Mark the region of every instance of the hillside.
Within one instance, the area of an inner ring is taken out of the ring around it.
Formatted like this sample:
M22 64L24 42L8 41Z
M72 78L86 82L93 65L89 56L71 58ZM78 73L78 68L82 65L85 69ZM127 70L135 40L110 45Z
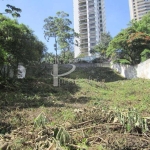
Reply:
M125 150L150 149L150 95L149 90L150 80L140 79L127 80L122 77L109 68L95 67L84 68L78 67L72 74L60 79L60 87L53 87L52 82L54 81L45 73L38 77L28 77L25 79L19 79L15 82L9 81L6 83L1 82L0 105L0 149L20 150L21 149L26 150L33 149L38 150L42 149L49 150L55 150L55 148L62 150L75 150L79 149L84 150ZM59 69L59 73L63 73L69 70L69 68L61 66Z

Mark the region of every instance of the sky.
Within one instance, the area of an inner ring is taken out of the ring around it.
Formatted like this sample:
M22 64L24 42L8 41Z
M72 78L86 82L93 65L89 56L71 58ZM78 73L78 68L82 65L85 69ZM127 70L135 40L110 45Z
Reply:
M22 17L18 18L18 22L29 26L34 32L34 33L38 38L40 40L45 43L48 48L48 52L52 52L55 53L53 45L54 45L54 40L52 37L49 42L46 41L44 37L44 31L43 27L44 23L44 19L48 18L50 16L55 16L57 11L63 11L69 14L69 18L72 22L72 28L73 26L73 0L0 0L0 13L3 13L6 8L6 5L9 4L21 9L22 9L21 16ZM106 30L110 33L112 37L116 36L122 29L127 28L129 21L130 21L129 8L128 0L105 0L106 21ZM10 17L12 16L10 15L6 15Z

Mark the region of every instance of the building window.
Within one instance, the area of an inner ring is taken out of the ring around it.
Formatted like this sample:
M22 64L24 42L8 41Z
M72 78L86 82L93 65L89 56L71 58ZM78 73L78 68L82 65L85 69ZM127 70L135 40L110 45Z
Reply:
M90 38L90 41L95 41L97 39L93 38Z
M95 43L91 43L91 46L95 46Z
M89 8L94 8L94 5L90 5Z
M90 27L95 26L95 23L93 23L89 25Z
M90 31L95 31L95 28L91 28Z
M94 14L90 14L89 17L94 17L95 15Z
M95 18L91 18L93 19L89 19L89 22L95 21Z

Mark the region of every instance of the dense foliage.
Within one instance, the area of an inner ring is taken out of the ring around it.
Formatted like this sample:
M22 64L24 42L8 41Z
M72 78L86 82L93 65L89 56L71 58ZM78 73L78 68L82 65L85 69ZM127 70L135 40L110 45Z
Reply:
M19 24L16 20L13 20L2 15L0 15L0 64L1 68L5 65L10 66L14 68L14 71L17 70L19 62L20 63L24 63L22 64L26 65L34 61L41 61L39 60L43 57L42 56L47 49L45 45L40 41L38 39L30 28L23 24Z
M117 62L134 65L138 64L142 61L148 59L150 56L150 13L148 14L141 19L143 20L138 21L134 21L134 20L130 22L129 27L123 30L116 36L114 38L110 43L106 53L107 53L107 56L110 57Z

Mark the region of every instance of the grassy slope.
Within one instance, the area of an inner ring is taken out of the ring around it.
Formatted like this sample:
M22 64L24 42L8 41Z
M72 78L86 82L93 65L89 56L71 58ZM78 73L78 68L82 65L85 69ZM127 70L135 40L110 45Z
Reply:
M150 104L150 95L149 91L150 89L149 84L150 86L150 80L142 79L138 79L126 80L108 68L87 68L81 69L77 68L78 69L67 78L74 78L72 79L78 78L77 81L77 85L79 86L80 90L73 95L75 97L79 99L82 97L87 97L89 104L99 105L113 107L128 108L133 107L137 108L140 112L150 113L150 108L149 110ZM91 79L93 80L88 80Z
M135 107L141 112L150 113L149 107L150 105L150 95L149 91L150 89L149 84L150 86L150 80L143 79L139 79L125 80L125 79L108 68L94 68L77 68L76 71L69 75L64 78L61 78L61 83L60 87L53 87L52 82L52 78L30 78L22 80L17 81L14 86L9 85L4 89L1 90L0 99L0 106L12 106L31 107L35 107L43 105L48 106L52 106L54 102L57 103L69 103L76 102L80 104L95 105L101 105L104 107L117 107L124 108ZM60 74L65 72L70 68L60 68Z

